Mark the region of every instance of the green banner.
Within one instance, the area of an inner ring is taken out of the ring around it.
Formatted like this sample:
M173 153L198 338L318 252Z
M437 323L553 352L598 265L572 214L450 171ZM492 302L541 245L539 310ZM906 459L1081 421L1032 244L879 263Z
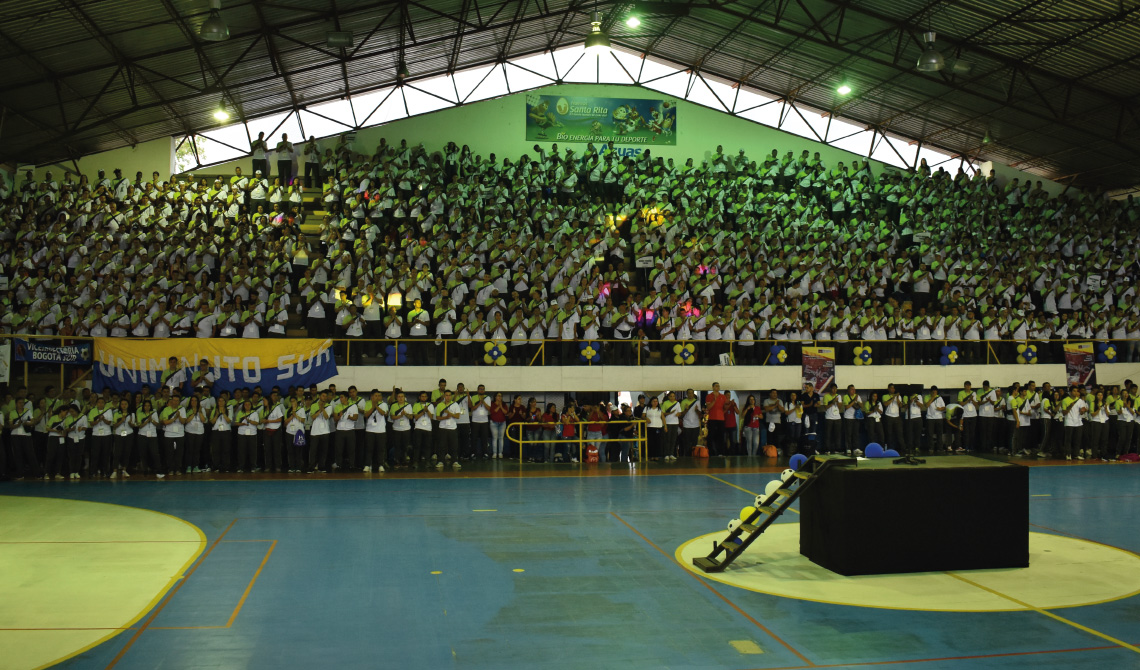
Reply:
M660 99L608 98L531 94L526 95L526 137L528 141L613 143L623 145L676 145L677 101Z

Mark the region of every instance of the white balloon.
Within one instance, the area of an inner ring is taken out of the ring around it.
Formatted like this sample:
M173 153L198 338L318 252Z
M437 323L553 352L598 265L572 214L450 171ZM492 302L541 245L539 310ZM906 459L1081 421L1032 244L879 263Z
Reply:
M765 492L766 496L770 496L775 493L775 491L783 486L783 481L779 480L775 480L768 482L765 488Z

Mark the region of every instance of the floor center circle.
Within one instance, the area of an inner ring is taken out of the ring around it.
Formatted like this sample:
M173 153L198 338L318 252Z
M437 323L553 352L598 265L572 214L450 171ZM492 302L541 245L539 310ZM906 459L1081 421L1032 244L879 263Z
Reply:
M821 603L908 610L974 612L1018 611L1034 608L1050 609L1083 606L1129 597L1140 593L1140 556L1124 550L1089 541L1045 533L1030 533L1030 564L1027 568L844 577L817 565L799 553L799 523L782 523L773 525L723 572L707 574L692 564L694 558L707 555L715 542L727 537L727 531L704 534L681 545L674 555L683 566L709 579L756 592Z

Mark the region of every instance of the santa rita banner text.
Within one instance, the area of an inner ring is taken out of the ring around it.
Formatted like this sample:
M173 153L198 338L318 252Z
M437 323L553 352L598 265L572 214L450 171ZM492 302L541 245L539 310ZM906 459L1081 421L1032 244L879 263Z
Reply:
M217 379L213 386L214 394L235 389L259 387L266 393L274 386L279 386L283 392L290 386L307 386L323 382L337 375L331 340L307 339L174 338L155 340L124 340L117 338L95 338L93 390L100 393L105 387L117 392L139 392L144 385L157 390L170 357L177 357L185 369L196 370L201 360L206 360Z
M526 137L528 141L570 142L599 144L612 141L619 145L676 145L677 119L677 103L671 100L655 99L607 98L530 94L526 96Z

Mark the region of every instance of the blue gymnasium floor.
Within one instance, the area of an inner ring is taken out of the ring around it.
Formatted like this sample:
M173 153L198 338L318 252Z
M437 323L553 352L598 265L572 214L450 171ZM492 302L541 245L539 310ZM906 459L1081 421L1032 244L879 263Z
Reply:
M888 666L896 668L1140 668L1140 595L1084 607L1006 612L930 612L833 605L773 596L706 580L676 563L673 552L684 542L722 528L752 497L741 489L762 490L772 474L711 473L598 476L518 477L508 469L499 477L459 476L373 480L100 482L0 484L0 494L101 502L159 511L193 523L206 538L185 572L135 623L55 667L71 669L293 668L787 668ZM1118 464L1031 468L1031 521L1036 532L1070 535L1140 553L1138 468ZM984 513L984 503L965 500L930 514ZM0 644L0 669L11 653ZM797 523L790 513L780 523Z

